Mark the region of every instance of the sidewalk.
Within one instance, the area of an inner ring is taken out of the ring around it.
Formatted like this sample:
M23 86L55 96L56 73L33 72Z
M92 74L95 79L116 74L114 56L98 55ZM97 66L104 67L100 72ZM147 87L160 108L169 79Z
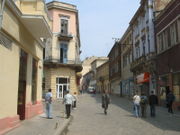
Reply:
M65 108L61 101L59 100L55 100L57 101L53 101L53 106L52 111L53 119L47 119L45 115L45 113L38 116L36 116L29 120L25 120L20 123L20 127L17 128L12 130L6 134L4 135L60 135L61 133L66 127L69 123L71 121L72 117L70 119L66 119Z

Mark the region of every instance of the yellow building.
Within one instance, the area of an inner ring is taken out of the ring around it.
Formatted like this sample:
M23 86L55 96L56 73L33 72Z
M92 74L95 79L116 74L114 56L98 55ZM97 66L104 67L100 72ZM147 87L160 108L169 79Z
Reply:
M53 20L52 29L53 35L52 44L46 47L45 53L44 74L44 78L45 88L46 92L50 87L52 89L53 97L54 98L63 98L64 95L66 90L70 90L70 93L79 92L80 75L79 73L82 69L82 65L80 61L80 45L79 28L78 11L76 7L76 6L69 4L61 2L55 1L51 1L53 2L47 3L48 10Z
M102 91L106 90L110 93L111 93L110 89L109 76L109 61L106 62L97 68L96 78L97 82L97 91L100 92L104 92Z
M99 57L93 56L92 57L88 57L84 60L83 60L82 64L83 70L81 72L82 76L80 84L81 86L80 85L80 90L86 90L87 88L87 80L86 79L88 78L85 77L87 73L91 70L91 64L94 60L98 58Z
M42 98L42 80L43 60L42 62L44 43L43 45L42 39L47 38L51 38L52 34L50 30L50 19L48 18L46 10L45 11L46 6L43 0L35 0L29 1L21 0L17 0L16 3L12 0L2 0L0 7L1 7L0 12L3 17L0 19L1 23L0 28L0 94L0 124L0 130L0 134L3 134L12 128L16 127L20 124L20 120L28 119L34 116L43 112L43 108L41 100Z

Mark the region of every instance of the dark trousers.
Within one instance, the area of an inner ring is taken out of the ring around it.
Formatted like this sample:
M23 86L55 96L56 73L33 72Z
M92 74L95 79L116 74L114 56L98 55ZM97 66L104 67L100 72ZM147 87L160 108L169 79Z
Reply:
M76 101L74 101L73 107L76 108Z
M152 114L150 114L153 118L155 115L155 105L150 105L150 113Z
M71 113L71 104L66 104L66 110L67 118L69 118Z
M142 117L146 117L146 105L141 105L141 111Z
M172 101L168 103L168 111L169 113L173 113L172 104L174 103Z
M108 104L106 104L108 103L104 104L104 113L107 114Z

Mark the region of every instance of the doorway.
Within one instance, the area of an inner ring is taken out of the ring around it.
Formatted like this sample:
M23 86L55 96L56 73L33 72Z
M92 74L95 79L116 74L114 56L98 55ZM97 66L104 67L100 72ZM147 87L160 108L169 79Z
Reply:
M20 58L19 73L19 77L18 92L17 113L20 117L20 120L24 120L25 118L25 109L26 93L26 84L27 68L27 53L22 50L20 52Z
M69 91L69 78L65 78L57 77L56 80L56 97L61 99L64 98L65 93L68 89Z

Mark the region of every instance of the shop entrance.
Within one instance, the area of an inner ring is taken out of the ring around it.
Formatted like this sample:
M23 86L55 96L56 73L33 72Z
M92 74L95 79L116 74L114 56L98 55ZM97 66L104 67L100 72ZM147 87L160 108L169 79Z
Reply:
M27 53L22 50L21 50L20 54L20 58L19 73L19 78L18 93L18 100L17 109L17 113L20 117L20 120L24 120L25 118L25 109L26 93L26 82L27 66Z

